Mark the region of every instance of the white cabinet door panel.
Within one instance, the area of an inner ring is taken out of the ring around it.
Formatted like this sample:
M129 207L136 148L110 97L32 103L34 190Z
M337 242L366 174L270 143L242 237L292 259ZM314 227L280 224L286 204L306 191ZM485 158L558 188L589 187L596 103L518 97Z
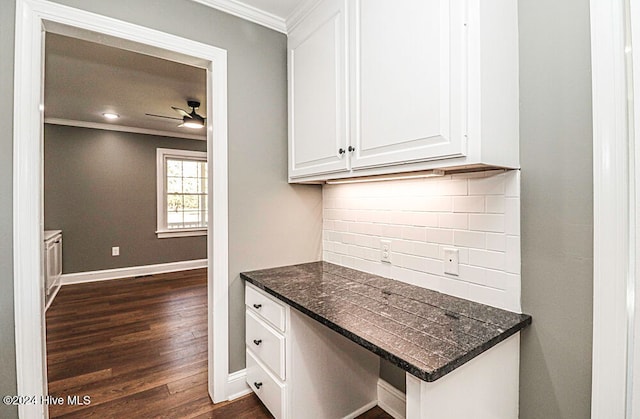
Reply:
M347 114L346 91L346 75L345 4L344 0L326 0L319 5L305 21L295 28L289 36L289 123L290 147L289 151L290 177L298 177L311 174L335 172L347 169L347 159L345 153L339 153L340 149L346 150L347 138L346 118Z
M351 156L351 165L354 169L465 155L465 148L466 90L464 60L465 49L464 2L444 0L405 0L391 3L381 0L354 0L350 14L352 90L352 144L356 147Z

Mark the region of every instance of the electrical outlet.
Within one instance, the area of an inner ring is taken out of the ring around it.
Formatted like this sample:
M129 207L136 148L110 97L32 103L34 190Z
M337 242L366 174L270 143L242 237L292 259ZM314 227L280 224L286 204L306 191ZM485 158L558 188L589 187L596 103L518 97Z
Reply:
M113 247L112 248L112 256L119 256L120 254L120 250L119 246L115 246Z
M380 260L383 262L387 263L391 263L391 241L389 240L380 240L380 247L381 253Z
M459 276L459 250L454 248L444 248L444 273Z

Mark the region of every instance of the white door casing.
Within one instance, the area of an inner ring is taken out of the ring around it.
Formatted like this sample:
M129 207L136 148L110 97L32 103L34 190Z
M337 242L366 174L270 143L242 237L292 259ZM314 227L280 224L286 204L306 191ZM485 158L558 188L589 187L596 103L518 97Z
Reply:
M635 299L634 294L635 284L634 261L637 257L634 250L635 242L632 220L636 211L632 190L634 182L634 163L631 153L634 141L630 110L633 102L630 53L630 39L625 29L629 3L624 0L590 0L593 113L593 171L594 193L594 272L592 382L591 417L595 419L640 417L640 412L632 412L633 370ZM631 19L632 32L640 30L640 21ZM640 54L636 52L632 61L637 61Z
M42 130L43 120L42 100L43 96L43 30L100 42L207 69L207 141L210 195L209 200L208 259L209 392L214 402L227 400L228 364L228 237L227 142L227 59L225 50L158 31L43 0L16 0L14 102L13 183L14 310L15 322L17 389L19 395L47 395L44 304L42 300L43 252L42 168L43 164ZM19 405L20 418L40 418L49 416L45 404Z

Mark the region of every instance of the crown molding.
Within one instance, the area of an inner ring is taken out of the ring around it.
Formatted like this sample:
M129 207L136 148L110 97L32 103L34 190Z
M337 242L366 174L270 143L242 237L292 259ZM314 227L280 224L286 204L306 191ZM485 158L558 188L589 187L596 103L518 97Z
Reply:
M88 128L131 133L154 135L158 136L198 140L206 141L206 135L185 134L168 131L149 129L111 124L72 120L57 118L45 118L44 122L47 124L70 126L84 128Z
M285 23L285 19L259 9L236 0L193 0L193 1L247 20L285 34L287 33L287 28Z
M318 0L305 0L299 4L285 20L287 33L290 33L311 11L321 2Z

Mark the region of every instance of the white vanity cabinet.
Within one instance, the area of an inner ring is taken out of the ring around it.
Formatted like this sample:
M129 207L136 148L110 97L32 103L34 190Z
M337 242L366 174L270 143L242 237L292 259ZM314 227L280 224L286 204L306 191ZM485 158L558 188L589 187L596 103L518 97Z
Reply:
M44 278L45 310L49 307L59 289L62 272L62 232L59 230L48 230L44 232Z
M377 384L379 369L379 357L276 299L251 284L246 283L245 292L246 318L246 382L274 416L278 419L306 418L311 419L331 419L357 416L377 404Z
M322 0L316 8L296 25L289 38L289 178L293 183L441 168L498 167L519 168L518 99L518 53L517 2L513 0L405 0L391 3L380 0L355 0L347 2L346 27L342 30L345 4L335 0ZM300 60L303 45L306 60ZM347 47L346 60L341 49ZM346 123L341 119L347 109ZM342 89L348 85L348 96Z

